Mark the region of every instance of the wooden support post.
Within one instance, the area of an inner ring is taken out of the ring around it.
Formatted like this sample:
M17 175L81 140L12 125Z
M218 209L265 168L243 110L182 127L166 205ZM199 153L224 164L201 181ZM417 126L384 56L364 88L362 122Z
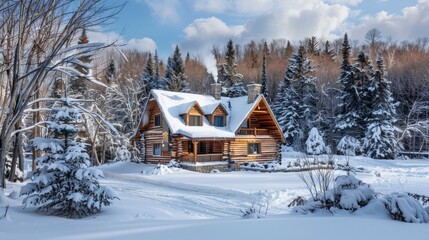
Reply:
M254 128L254 136L258 135L257 134L257 130L258 129Z
M197 157L197 153L198 141L194 141L196 140L192 141L193 145L194 160L194 163L196 163Z

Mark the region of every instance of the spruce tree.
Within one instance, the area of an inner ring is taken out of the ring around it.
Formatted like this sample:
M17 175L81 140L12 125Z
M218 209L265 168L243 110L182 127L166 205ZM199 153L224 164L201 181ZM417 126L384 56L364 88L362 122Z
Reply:
M262 87L261 88L261 94L269 101L268 95L268 91L267 74L267 64L268 46L266 41L264 44L263 56L262 71L261 83Z
M364 153L371 158L382 159L395 159L398 144L394 135L394 125L396 111L396 107L390 89L391 82L387 79L382 56L378 56L376 64L376 68L370 81L370 84L368 89L372 96L372 102L369 117L365 120L367 128L365 135L363 149Z
M89 93L87 93L89 86L89 82L86 77L82 77L80 76L75 78L70 81L70 93L76 98L86 98L83 96ZM89 73L89 69L86 67L84 67L82 64L89 64L91 61L90 56L86 55L82 55L78 60L82 63L80 64L76 64L75 69L79 72L84 75L86 75ZM88 38L86 34L86 29L83 29L80 37L79 38L78 44L88 44L89 42Z
M142 75L139 80L139 84L141 89L141 95L142 93L141 100L144 96L148 96L150 91L151 90L155 88L156 88L157 84L155 77L154 63L152 57L151 53L149 53L145 68Z
M342 63L340 69L340 76L337 81L342 87L340 95L338 98L338 104L336 108L337 115L335 125L335 130L343 136L347 135L356 137L359 136L360 129L359 131L358 121L361 117L359 113L360 96L355 83L355 71L353 71L353 67L350 63L350 54L351 48L348 37L345 33L342 45Z
M185 74L185 68L181 53L179 47L178 48L177 44L174 52L172 56L169 60L167 65L165 77L164 79L165 83L165 89L170 91L183 92L189 92L187 78Z
M116 77L116 67L114 63L113 59L112 59L107 69L105 76L106 79L108 84L111 84L114 80Z
M371 111L371 105L373 98L371 91L369 91L370 80L372 77L373 71L373 67L371 62L368 56L364 51L360 51L354 65L352 70L355 77L355 87L357 92L359 96L358 113L358 118L356 119L358 128L356 137L363 138L366 130L365 120L369 115Z
M236 97L237 96L242 96L247 94L247 92L243 85L242 80L243 76L235 71L237 66L235 62L235 51L233 41L230 39L227 44L226 48L225 57L226 62L218 65L219 75L218 73L219 79L222 85L222 96L232 97L232 96Z
M71 218L80 218L100 212L102 206L106 206L110 205L115 197L114 193L110 188L101 186L97 179L104 176L101 171L91 167L89 156L85 148L85 144L77 142L74 136L79 130L78 125L81 121L82 110L76 106L76 102L67 98L63 98L56 101L59 106L51 108L51 117L46 123L50 132L46 138L38 137L32 140L33 146L39 151L45 152L44 154L36 159L38 167L33 174L32 181L26 185L21 190L21 195L27 195L23 201L24 207L37 207L39 211L43 211L50 215L54 215L65 216Z
M279 87L276 95L276 99L273 105L273 110L280 125L283 133L289 144L293 145L296 150L303 150L304 144L310 130L316 123L317 111L316 105L317 101L317 97L315 85L315 78L313 74L314 69L309 58L306 56L304 48L301 46L298 50L298 52L293 55L289 62L288 68L286 72L284 80Z

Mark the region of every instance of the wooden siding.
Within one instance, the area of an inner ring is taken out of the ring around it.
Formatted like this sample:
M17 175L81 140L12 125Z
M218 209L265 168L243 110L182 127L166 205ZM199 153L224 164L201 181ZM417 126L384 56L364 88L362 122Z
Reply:
M236 161L257 161L259 162L276 160L277 152L277 147L278 141L274 137L270 136L264 136L250 137L245 136L241 137L237 137L235 141L231 141L231 160ZM253 143L255 142L261 144L261 153L256 155L248 154L248 143Z

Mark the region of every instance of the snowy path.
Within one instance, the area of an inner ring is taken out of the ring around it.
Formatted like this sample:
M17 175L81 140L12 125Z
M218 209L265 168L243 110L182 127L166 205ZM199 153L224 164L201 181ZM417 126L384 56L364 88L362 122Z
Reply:
M131 195L137 198L152 201L160 204L171 210L180 212L199 218L216 218L234 216L241 216L240 210L243 210L251 205L256 196L238 191L222 189L213 187L202 186L180 183L174 183L166 181L149 179L143 176L129 175L110 173L105 171L106 180L104 180L105 184L110 186L117 191L119 195ZM269 209L275 212L286 212L286 207L280 208L275 206Z

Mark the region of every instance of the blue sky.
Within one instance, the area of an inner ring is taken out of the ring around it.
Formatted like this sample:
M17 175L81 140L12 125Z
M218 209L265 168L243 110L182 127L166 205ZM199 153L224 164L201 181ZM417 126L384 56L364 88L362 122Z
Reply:
M238 43L243 43L251 39L258 41L264 39L269 41L278 38L283 38L293 41L297 41L306 37L315 36L327 40L337 38L347 32L352 39L361 41L365 33L370 29L375 27L382 31L382 37L390 37L396 41L410 40L428 36L429 22L429 0L129 0L123 10L116 18L112 25L103 28L93 36L98 40L107 36L110 40L117 37L128 43L128 48L134 48L144 51L157 49L161 57L165 59L172 51L174 45L179 44L183 52L189 52L194 55L203 55L208 53L212 45L224 46L229 38Z

